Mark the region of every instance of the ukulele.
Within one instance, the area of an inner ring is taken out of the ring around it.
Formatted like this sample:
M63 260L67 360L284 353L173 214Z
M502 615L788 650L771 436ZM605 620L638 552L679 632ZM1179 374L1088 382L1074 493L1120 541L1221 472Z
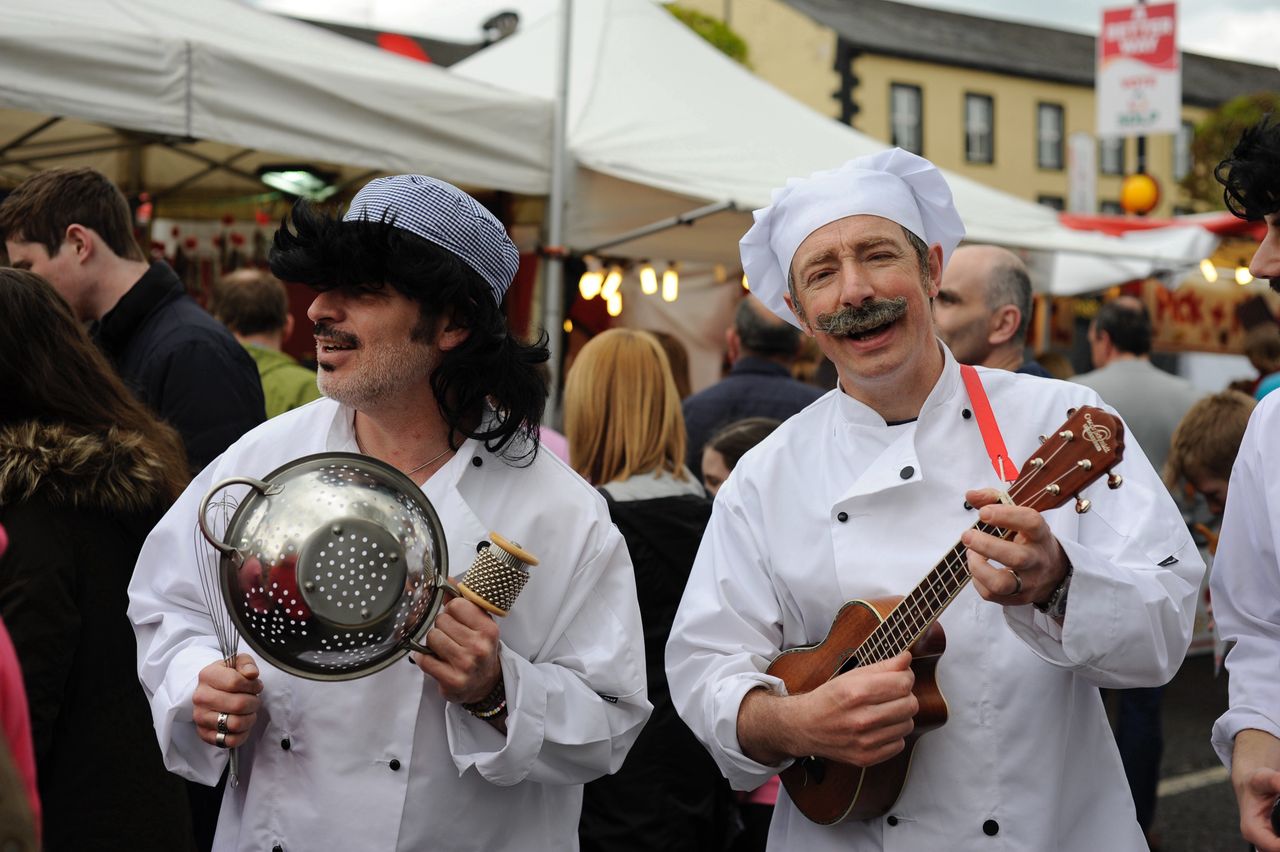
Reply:
M826 638L820 644L783 651L766 670L781 679L791 695L812 691L834 677L858 667L886 660L910 648L919 709L903 752L880 764L862 767L815 756L801 757L779 775L791 799L804 816L818 824L834 824L849 818L864 820L883 815L895 804L905 783L917 738L947 722L947 704L935 680L936 666L945 648L945 637L937 619L970 580L966 546L958 542L907 596L851 601L840 609ZM1123 425L1115 416L1094 406L1070 410L1068 419L1051 438L1040 437L1042 447L1021 467L1022 473L1011 486L1005 502L1042 511L1061 506L1074 495L1077 513L1088 512L1090 502L1075 495L1119 463L1123 453ZM979 521L973 528L1009 540L1015 533ZM1123 478L1111 473L1107 485L1118 489Z

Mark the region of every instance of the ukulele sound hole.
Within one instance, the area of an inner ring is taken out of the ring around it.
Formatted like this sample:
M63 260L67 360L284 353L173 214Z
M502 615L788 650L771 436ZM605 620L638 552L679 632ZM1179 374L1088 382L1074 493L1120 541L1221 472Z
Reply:
M815 784L822 784L825 777L826 768L825 761L821 758L810 756L803 759L802 764L806 777L806 782L810 781Z

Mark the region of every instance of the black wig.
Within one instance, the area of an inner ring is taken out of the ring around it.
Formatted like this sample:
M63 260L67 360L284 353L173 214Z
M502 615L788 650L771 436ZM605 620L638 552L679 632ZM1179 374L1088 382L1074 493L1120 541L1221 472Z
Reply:
M1215 178L1224 185L1224 201L1229 210L1238 217L1248 220L1258 220L1280 210L1280 125L1268 115L1253 127L1245 130L1230 156L1219 163L1215 170Z

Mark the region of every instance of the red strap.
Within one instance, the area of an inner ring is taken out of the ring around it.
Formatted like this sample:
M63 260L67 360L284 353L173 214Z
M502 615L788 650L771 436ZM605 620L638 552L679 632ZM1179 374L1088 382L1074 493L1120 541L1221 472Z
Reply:
M1018 478L1018 471L1010 459L989 401L977 372L971 365L961 365L960 369L985 446L997 475L1004 482L1011 483Z

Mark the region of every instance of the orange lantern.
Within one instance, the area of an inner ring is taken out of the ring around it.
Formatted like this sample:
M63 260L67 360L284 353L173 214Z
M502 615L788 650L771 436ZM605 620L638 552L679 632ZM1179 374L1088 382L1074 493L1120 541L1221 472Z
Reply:
M1122 184L1120 198L1121 207L1126 213L1144 215L1152 211L1160 201L1160 190L1159 183L1150 175L1143 173L1127 175Z

